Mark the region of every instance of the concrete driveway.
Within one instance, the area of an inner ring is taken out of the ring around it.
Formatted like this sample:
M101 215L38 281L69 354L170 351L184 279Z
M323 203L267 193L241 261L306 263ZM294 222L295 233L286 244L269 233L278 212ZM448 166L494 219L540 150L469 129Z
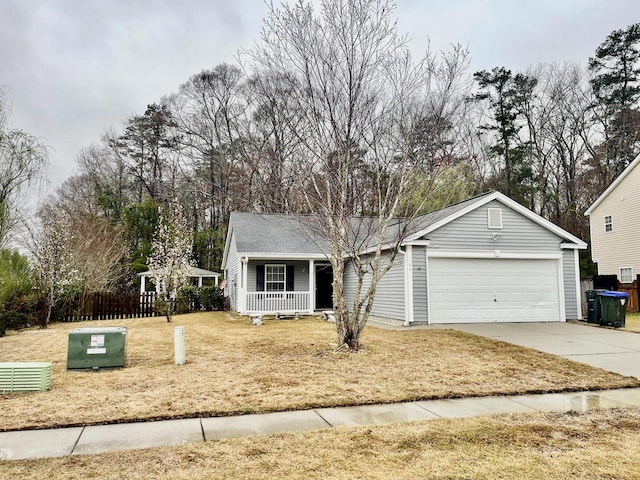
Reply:
M582 363L624 375L640 378L640 334L574 323L555 322L551 323L510 323L432 325L426 328L454 329L523 346L564 357Z

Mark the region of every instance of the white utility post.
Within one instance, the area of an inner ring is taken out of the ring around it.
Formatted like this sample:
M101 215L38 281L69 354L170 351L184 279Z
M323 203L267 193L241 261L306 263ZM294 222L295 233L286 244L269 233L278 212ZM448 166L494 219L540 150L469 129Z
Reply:
M185 335L183 326L178 326L174 328L174 336L175 358L175 365L183 365L186 363L185 354Z

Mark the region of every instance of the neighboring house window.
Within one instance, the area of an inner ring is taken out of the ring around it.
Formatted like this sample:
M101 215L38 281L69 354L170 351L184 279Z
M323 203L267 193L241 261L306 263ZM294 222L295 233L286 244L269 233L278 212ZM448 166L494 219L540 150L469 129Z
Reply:
M285 291L286 279L286 265L265 265L265 281L266 291Z
M502 208L488 208L488 229L503 229L502 222Z
M606 232L612 232L613 228L612 216L610 215L604 217L605 231Z
M620 282L623 283L632 283L633 281L633 268L631 267L622 267L624 268L620 268Z

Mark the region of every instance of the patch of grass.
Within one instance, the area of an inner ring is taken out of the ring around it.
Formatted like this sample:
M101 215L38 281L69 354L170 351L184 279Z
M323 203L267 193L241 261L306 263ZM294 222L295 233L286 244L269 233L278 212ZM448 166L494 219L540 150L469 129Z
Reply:
M629 331L640 332L640 313L626 313L625 320L625 327L624 329Z
M450 330L385 331L367 326L363 335L364 348L357 353L335 352L335 326L316 318L297 320L266 320L263 326L254 326L245 318L226 313L199 313L175 317L170 325L161 318L153 318L51 325L47 330L27 330L0 338L0 361L51 361L53 365L52 389L48 392L2 396L2 430L123 422L151 419L225 415L418 400L422 399L629 387L640 385L637 379L621 376L530 349ZM95 372L66 370L68 332L78 326L127 326L127 368ZM173 356L173 328L179 325L185 328L187 365L175 367Z
M418 478L471 479L478 478L536 480L543 478L636 479L640 470L640 409L617 409L575 413L539 413L406 423L372 427L338 428L300 434L282 434L258 438L246 438L171 447L42 460L0 462L0 478L126 479L192 479L197 478L226 479L282 478L293 479L414 479Z

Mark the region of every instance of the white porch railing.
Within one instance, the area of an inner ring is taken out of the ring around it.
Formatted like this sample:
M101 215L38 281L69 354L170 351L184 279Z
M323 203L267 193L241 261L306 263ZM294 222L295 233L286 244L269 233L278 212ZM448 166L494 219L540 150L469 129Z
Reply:
M251 312L270 313L299 312L310 311L310 292L246 292L246 309L247 313Z

